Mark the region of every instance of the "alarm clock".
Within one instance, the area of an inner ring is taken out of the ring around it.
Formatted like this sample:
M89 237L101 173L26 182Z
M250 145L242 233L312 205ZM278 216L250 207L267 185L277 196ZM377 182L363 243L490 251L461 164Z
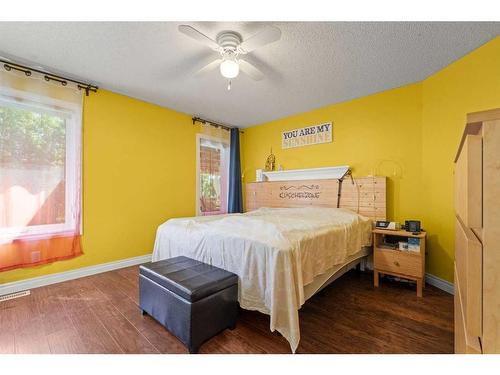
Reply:
M421 231L421 222L417 220L405 220L405 227L406 231L414 233L420 233Z

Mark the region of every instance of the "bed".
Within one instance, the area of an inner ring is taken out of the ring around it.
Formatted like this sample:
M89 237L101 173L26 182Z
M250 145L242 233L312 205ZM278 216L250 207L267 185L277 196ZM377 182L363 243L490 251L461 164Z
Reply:
M289 342L292 352L296 351L300 340L299 317L298 311L308 298L370 254L372 220L385 218L385 178L372 177L340 183L336 180L269 182L247 184L246 201L248 213L171 219L158 228L152 261L183 255L236 273L239 277L239 300L241 308L259 311L270 316L270 329L279 331Z

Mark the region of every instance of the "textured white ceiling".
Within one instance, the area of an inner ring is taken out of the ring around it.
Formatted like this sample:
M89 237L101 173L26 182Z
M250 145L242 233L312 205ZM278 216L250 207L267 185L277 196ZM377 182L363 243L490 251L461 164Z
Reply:
M257 82L241 74L233 82L232 91L226 91L226 83L217 70L200 77L192 74L216 57L216 53L179 33L176 27L181 23L165 22L96 22L78 23L32 22L28 23L0 22L0 55L20 58L52 70L91 81L104 88L173 109L235 126L244 127L419 81L425 78L500 34L500 23L358 22L281 22L271 23L282 30L282 40L253 51L246 57L266 74L265 79ZM265 23L261 22L182 22L191 25L214 39L218 31L230 29L237 31L245 38L257 33Z

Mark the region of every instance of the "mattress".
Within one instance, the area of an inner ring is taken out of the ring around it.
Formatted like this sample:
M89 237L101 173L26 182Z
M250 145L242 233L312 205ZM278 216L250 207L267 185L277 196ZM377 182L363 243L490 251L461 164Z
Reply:
M239 275L239 303L242 308L261 312L270 315L270 331L278 330L289 342L294 353L300 340L299 318L298 311L308 297L304 288L315 281L318 276L326 274L337 266L342 265L358 253L363 247L371 245L371 220L346 209L332 208L304 207L300 208L263 208L243 214L238 214L170 219L158 228L154 248L153 261L183 255L227 270Z

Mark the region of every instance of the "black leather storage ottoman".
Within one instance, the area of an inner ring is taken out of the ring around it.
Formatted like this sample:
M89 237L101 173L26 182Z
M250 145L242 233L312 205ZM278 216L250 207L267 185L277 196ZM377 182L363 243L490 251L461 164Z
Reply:
M235 327L238 313L238 280L237 275L219 268L186 257L182 256L155 262L150 262L140 266L139 284L140 290L140 307L143 313L149 314L183 342L188 348L190 353L196 353L201 344L225 329Z

